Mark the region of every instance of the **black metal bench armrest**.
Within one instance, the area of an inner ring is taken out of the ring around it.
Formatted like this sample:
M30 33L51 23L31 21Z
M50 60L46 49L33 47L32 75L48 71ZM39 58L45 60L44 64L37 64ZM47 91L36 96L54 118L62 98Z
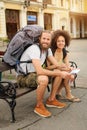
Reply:
M12 98L16 98L16 88L14 84L14 83L6 81L0 81L0 99L2 97L3 98L7 98L5 97Z
M77 62L71 61L69 61L71 67L76 68L78 67L76 63Z
M69 61L71 67L76 68L78 68L77 64L75 64L77 63L73 61ZM75 83L76 77L77 79L77 74L75 74L75 80L73 81L73 85L75 89L76 87L76 81Z

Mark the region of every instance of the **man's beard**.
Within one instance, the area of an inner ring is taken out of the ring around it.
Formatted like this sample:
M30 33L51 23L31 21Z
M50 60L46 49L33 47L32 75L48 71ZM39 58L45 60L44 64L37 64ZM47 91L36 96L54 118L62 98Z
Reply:
M49 45L45 47L42 45L40 45L41 49L46 50L52 46L50 45Z

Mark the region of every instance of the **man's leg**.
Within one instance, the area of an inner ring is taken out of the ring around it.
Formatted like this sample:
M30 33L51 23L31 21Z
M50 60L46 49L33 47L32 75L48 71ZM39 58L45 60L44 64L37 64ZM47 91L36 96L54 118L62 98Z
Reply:
M46 117L52 116L51 115L51 114L45 107L43 103L43 99L45 92L46 89L48 84L48 77L46 76L38 76L37 78L38 86L36 91L37 95L37 102L36 106L34 110L34 112L41 116Z
M61 77L55 77L54 81L53 81L51 93L46 103L46 106L51 107L53 107L62 108L66 106L66 104L64 103L59 102L56 98L56 94L59 86L60 86L62 79Z

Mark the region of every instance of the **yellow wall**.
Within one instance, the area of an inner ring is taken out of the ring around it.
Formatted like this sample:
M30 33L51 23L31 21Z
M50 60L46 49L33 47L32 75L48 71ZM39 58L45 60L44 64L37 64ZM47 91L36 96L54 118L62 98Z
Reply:
M7 9L11 9L20 10L21 9L21 5L17 4L10 3L6 3L5 6Z
M84 12L87 13L87 0L84 0Z

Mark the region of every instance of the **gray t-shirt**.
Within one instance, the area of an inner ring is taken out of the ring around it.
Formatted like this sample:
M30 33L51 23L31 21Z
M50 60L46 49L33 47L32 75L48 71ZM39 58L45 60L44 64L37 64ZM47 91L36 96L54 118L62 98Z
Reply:
M47 57L52 56L52 52L50 48L49 47L48 52L46 51L45 50L42 54L39 47L39 46L35 44L36 45L33 45L27 48L22 55L21 59L19 60L22 61L26 61L34 59L39 59L41 62L41 66L43 64L46 58ZM35 72L35 69L32 63L21 63L20 65L22 69L24 72L25 74L26 72L26 67L27 69L28 74L30 72Z

